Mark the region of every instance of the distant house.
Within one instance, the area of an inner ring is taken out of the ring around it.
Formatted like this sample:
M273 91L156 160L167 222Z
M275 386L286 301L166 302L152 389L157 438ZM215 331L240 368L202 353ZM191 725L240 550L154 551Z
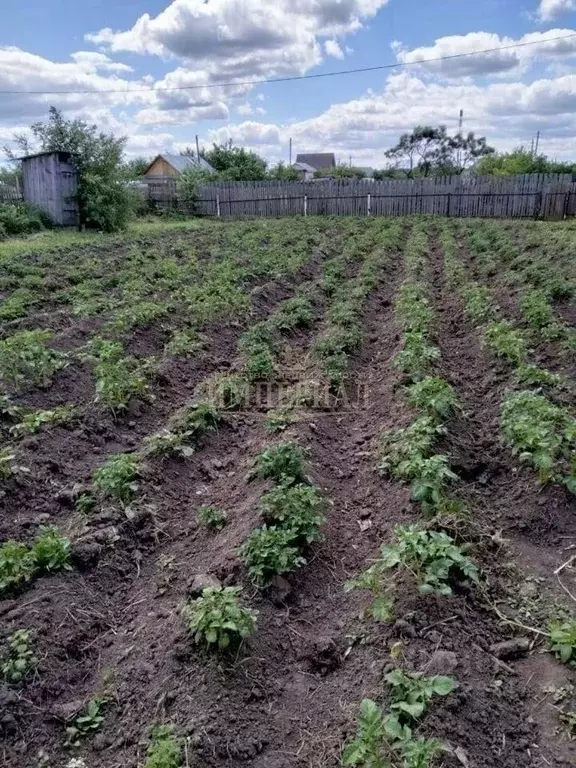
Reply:
M336 161L334 153L306 153L304 154L297 154L296 159L296 164L304 164L315 170L324 170L334 168L336 165Z
M303 162L295 162L292 167L298 172L299 179L304 181L311 180L314 176L315 168L308 164Z
M183 172L191 168L199 168L206 171L214 171L213 167L201 156L197 161L196 157L164 153L156 156L149 165L144 174L144 180L159 181L177 177Z

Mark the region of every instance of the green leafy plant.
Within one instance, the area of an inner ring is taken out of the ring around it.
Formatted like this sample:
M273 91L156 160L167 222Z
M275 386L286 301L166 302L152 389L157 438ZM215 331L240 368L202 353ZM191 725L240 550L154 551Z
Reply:
M563 663L576 666L576 621L567 621L562 623L554 622L550 625L550 648Z
M476 283L470 282L465 285L461 291L462 297L464 301L467 314L477 323L483 323L493 318L497 308L493 302L491 293L488 287Z
M283 431L294 422L294 417L290 409L287 408L277 409L278 410L269 411L265 420L264 425L267 431L273 433Z
M323 501L316 486L299 483L300 484L281 484L264 494L261 500L264 518L267 523L273 526L280 527L292 533L295 542L302 546L320 539L320 528L325 521L322 511Z
M313 321L313 308L309 299L304 296L297 296L283 302L279 309L270 319L272 326L281 332L289 332L299 328L308 326Z
M192 329L181 329L173 332L171 337L165 348L166 355L173 356L190 357L199 352L202 348L202 343L196 331Z
M239 409L242 405L247 403L250 391L250 386L248 381L244 377L237 374L225 374L227 375L216 377L213 388L214 401L221 407L225 409L232 410Z
M115 414L125 410L132 399L141 398L147 395L149 388L147 376L153 361L149 360L144 364L140 363L133 355L117 359L104 358L99 361L95 367L94 371L96 379L96 402L111 410Z
M15 631L8 639L8 647L1 668L3 677L6 682L12 685L17 685L23 682L25 678L35 670L38 664L38 661L31 646L31 639L29 631L20 629Z
M197 518L201 524L214 529L219 530L224 527L227 521L227 513L223 510L209 506L201 506L197 512Z
M182 759L182 742L174 734L174 728L170 725L159 725L152 729L150 742L147 748L145 768L180 768Z
M144 454L147 456L171 456L175 455L184 458L188 458L195 453L194 440L194 434L191 430L187 431L178 431L174 432L168 429L164 429L159 432L144 439Z
M135 454L111 454L103 465L94 472L93 483L95 490L105 497L112 498L122 503L128 502L136 492L138 488L137 478L139 473L139 457Z
M16 436L36 433L44 427L59 424L69 424L76 416L76 410L74 406L66 405L50 410L40 410L29 413L22 416L22 420L10 429L10 433Z
M391 688L391 712L406 715L414 720L420 718L425 712L429 703L435 695L446 696L454 690L455 684L451 677L437 675L430 678L418 673L406 673L400 669L395 669L385 675L385 679Z
M454 391L451 385L443 379L436 377L428 377L416 382L406 388L407 403L412 407L420 409L442 418L447 418L458 406L458 402Z
M238 587L225 587L203 589L201 596L194 600L189 601L184 608L184 618L188 629L196 644L205 643L209 646L215 646L222 650L226 649L231 645L237 645L241 640L254 632L256 621L257 613L241 606L238 598L242 590Z
M177 415L170 425L174 429L179 430L190 431L196 438L205 433L216 431L222 419L216 406L212 403L200 401L192 405Z
M505 439L522 461L529 462L538 470L540 483L545 483L563 477L568 489L576 493L576 468L574 460L574 452L576 448L576 421L566 409L556 405L540 394L526 390L507 394L502 404L501 415L501 427Z
M406 374L415 381L425 377L433 366L440 360L440 352L439 348L430 344L426 334L421 331L408 331L404 337L404 344L403 349L395 356L393 364L395 369L400 371Z
M425 333L429 332L434 320L434 312L429 303L426 287L420 283L407 282L401 285L398 291L395 303L395 311L405 332Z
M527 344L525 336L521 330L517 329L508 321L504 320L492 323L485 328L485 336L486 344L500 357L505 359L514 366L519 366L525 363L527 352Z
M515 372L517 381L521 384L527 386L541 386L561 389L566 388L567 384L566 380L563 376L551 372L536 365L530 364L525 364L518 367Z
M360 766L364 768L389 768L390 762L382 756L385 737L384 718L381 708L372 699L365 699L361 702L360 710L357 720L357 732L353 741L346 746L342 756L342 766Z
M75 500L75 508L82 516L91 512L95 509L97 505L97 501L91 494L87 493L81 493Z
M555 322L554 312L544 292L536 289L524 291L520 301L520 311L525 322L539 332L548 326L552 326Z
M104 720L104 716L102 710L107 702L106 698L97 697L89 701L84 711L75 718L70 726L66 727L66 745L76 747L80 746L81 740L87 737L100 728Z
M238 553L254 583L261 587L267 585L276 576L296 570L306 562L301 555L292 531L277 527L264 526L254 530L239 549Z
M20 331L0 341L0 377L5 383L15 387L22 384L38 386L46 386L50 383L55 372L65 365L65 355L47 346L47 342L55 338L52 330L32 330L30 331Z
M282 484L301 482L306 480L303 462L305 452L294 442L285 442L265 449L256 457L254 474L259 477L265 479L271 479Z
M70 570L70 541L65 537L61 536L58 530L55 526L48 526L46 527L41 527L39 534L34 540L32 545L31 552L34 562L35 568L41 572L55 572L61 570Z
M18 588L32 579L35 573L36 567L33 555L30 549L24 543L12 540L7 540L0 547L0 595L1 595Z

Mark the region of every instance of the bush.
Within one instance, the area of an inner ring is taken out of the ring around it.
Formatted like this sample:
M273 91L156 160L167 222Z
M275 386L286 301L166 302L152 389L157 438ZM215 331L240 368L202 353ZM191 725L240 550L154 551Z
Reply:
M48 216L41 211L30 206L25 203L0 203L0 241L5 237L23 235L29 234L43 230L51 226L51 222Z

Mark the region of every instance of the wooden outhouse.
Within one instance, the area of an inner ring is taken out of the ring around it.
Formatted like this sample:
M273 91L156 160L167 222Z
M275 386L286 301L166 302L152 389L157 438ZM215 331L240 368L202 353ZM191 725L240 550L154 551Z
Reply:
M22 186L24 201L44 211L56 226L77 226L79 221L78 205L74 197L77 187L77 174L73 154L66 152L43 152L22 158Z

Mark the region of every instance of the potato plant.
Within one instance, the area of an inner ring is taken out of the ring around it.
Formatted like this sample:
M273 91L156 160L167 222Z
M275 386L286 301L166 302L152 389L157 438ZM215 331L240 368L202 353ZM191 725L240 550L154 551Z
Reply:
M187 628L196 644L205 644L210 648L224 650L231 646L237 645L240 641L254 632L256 625L257 612L243 607L238 600L241 592L241 587L226 587L222 588L207 588L203 590L201 596L188 602L182 611Z

